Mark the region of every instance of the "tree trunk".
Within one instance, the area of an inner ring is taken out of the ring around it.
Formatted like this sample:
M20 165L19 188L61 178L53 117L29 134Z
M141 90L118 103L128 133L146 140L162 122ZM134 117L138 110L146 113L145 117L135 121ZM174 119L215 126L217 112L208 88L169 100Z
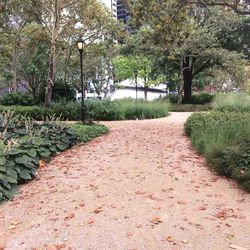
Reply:
M45 105L47 106L51 104L52 98L52 91L54 84L55 73L56 55L56 44L60 27L61 8L62 6L61 0L55 0L55 3L53 11L53 18L52 16L53 22L53 27L51 32L52 36L51 37L50 50L49 65L47 81L47 85L45 91Z
M179 78L178 91L178 95L177 104L182 104L182 98L183 98L182 96L183 92L182 94L183 90L183 59L181 59L180 64L180 73Z
M17 51L17 44L19 43L16 43L15 47L14 45L14 53L12 73L12 92L16 92L17 90L17 62L18 60L17 56L18 58Z
M56 48L55 43L53 40L51 43L50 55L49 62L49 67L47 81L47 85L45 91L45 105L47 106L51 104L52 98L52 91L54 83L55 64L55 60Z
M64 50L63 53L64 62L63 65L62 80L64 85L68 84L67 83L67 80L68 68L71 56L71 51L67 50Z
M192 68L190 62L190 58L189 56L185 56L183 60L183 74L184 90L184 94L183 103L186 104L190 104L192 101L192 77L193 79L192 72Z
M144 96L145 100L147 100L148 88L149 87L144 87Z
M15 66L14 67L12 70L12 92L17 92L17 77L16 70L17 70Z

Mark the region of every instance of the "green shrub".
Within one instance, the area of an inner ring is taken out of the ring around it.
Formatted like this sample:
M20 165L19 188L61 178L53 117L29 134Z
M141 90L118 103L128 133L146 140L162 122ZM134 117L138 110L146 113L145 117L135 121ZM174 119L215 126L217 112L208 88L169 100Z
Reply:
M250 192L250 117L250 113L220 112L212 112L210 113L196 113L189 117L184 127L185 133L190 137L192 144L200 154L204 155L209 165L221 175L235 179L240 185Z
M169 105L166 101L146 101L143 99L135 100L131 99L127 98L129 99L118 100L113 102L118 105L124 119L149 119L156 118L165 117L168 115Z
M178 97L179 96L175 95L170 94L169 96L169 100L171 104L177 104L178 102Z
M107 127L100 125L95 124L91 125L74 124L69 127L71 127L79 142L87 142L103 134L109 133Z
M200 105L207 104L212 102L214 98L214 95L210 93L204 92L200 93L194 94L192 96L192 104L196 104Z
M199 105L208 104L212 102L214 98L214 94L209 93L205 92L201 92L203 93L197 93L192 95L192 99L191 104L195 105ZM169 95L169 100L171 104L177 104L178 100L178 96L176 95Z
M96 125L92 127L93 126L78 125L66 126L56 118L51 122L46 121L40 124L30 119L20 116L14 116L12 112L8 111L1 114L0 117L0 202L11 198L16 188L17 184L23 183L28 181L35 177L37 172L37 168L41 160L47 160L58 152L63 151L80 141L85 142L107 131L105 127Z
M212 107L211 106L207 104L203 105L184 104L171 104L169 110L173 112L193 112L204 111L208 111L212 109Z
M215 98L213 104L215 110L226 112L250 112L250 96L246 94L240 93L233 93L229 94L217 94Z
M18 105L27 106L34 105L34 101L32 95L31 95L27 93L13 92L14 93L9 93L4 95L0 100L0 104L3 105L11 106L14 105Z
M87 100L86 104L87 108L87 112L89 119L94 120L104 120L108 121L115 120L124 120L125 118L124 114L122 110L119 102L113 102L109 99L100 100L96 99L97 100Z
M99 100L86 100L86 115L89 120L115 120L136 119L134 118L142 119L146 119L163 117L168 115L168 103L159 101L152 101L152 102L141 100L136 101L131 99L113 101L113 102L107 99L101 101ZM62 120L80 120L80 104L75 102L69 102L67 103L52 103L50 107L38 106L0 106L0 113L9 109L9 110L13 111L18 115L26 115L26 116L36 120L44 120L45 117L50 116L61 117Z

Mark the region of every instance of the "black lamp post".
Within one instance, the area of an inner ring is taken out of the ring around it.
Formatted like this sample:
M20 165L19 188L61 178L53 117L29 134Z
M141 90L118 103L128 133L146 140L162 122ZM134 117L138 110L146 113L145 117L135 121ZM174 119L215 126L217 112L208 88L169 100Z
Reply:
M85 93L85 88L83 72L83 50L85 46L85 45L84 41L80 40L77 43L77 47L79 51L80 55L80 62L81 78L81 96L82 94L81 101L81 120L84 124L85 122L85 110L86 112L84 103Z
M134 73L135 77L136 91L136 102L138 98L138 70L135 70Z

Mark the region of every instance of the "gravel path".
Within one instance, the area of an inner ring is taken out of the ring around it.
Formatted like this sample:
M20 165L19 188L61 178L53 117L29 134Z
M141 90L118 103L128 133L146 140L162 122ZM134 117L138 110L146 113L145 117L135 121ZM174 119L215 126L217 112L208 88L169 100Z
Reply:
M21 250L25 249L40 250L44 249L51 250L65 249L80 250L90 249L103 250L110 249L139 250L143 249L154 250L168 249L175 250L179 249L206 250L249 249L250 243L250 196L237 188L234 182L215 176L204 164L202 158L197 155L191 147L188 139L184 135L182 129L188 113L173 113L170 117L156 120L111 122L104 123L111 129L109 134L96 139L85 145L75 147L55 157L47 167L40 170L38 179L20 187L19 194L11 201L6 203L0 207L0 249Z

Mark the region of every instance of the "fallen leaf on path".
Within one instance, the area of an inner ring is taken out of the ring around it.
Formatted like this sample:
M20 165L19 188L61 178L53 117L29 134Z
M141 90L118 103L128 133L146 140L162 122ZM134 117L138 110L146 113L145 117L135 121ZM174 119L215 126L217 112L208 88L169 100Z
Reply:
M137 190L135 193L135 194L140 195L144 195L146 192L145 191Z
M189 241L186 239L185 239L181 241L183 244L187 244Z
M230 240L234 238L234 235L232 234L226 234L226 238Z
M12 225L7 228L10 230L12 230L16 229L16 226Z
M156 225L162 222L163 221L159 218L161 217L154 217L149 221L152 223Z
M200 210L206 210L207 208L205 205L198 208Z
M23 222L21 221L12 221L11 224L12 225L16 226L17 225L21 224Z
M80 207L84 207L85 205L84 201L83 203L82 201L79 205Z
M178 202L177 200L177 203L183 205L187 203L184 201L179 200Z
M169 236L164 239L169 242L174 242L176 240L171 236Z
M247 250L247 248L242 247L235 245L231 245L230 243L229 248L237 250Z
M158 201L162 201L164 200L160 197L158 197L154 195L151 194L147 196L152 200Z
M93 219L89 219L87 222L88 225L89 223L89 225L94 223L94 220Z
M103 211L103 210L101 206L97 207L92 211L97 214Z
M67 215L64 219L64 221L71 219L75 217L75 214L73 213L71 213Z
M46 166L46 162L44 160L40 160L38 166L40 168L45 168Z
M225 209L223 209L219 211L215 216L220 219L225 219L227 215L227 210Z

